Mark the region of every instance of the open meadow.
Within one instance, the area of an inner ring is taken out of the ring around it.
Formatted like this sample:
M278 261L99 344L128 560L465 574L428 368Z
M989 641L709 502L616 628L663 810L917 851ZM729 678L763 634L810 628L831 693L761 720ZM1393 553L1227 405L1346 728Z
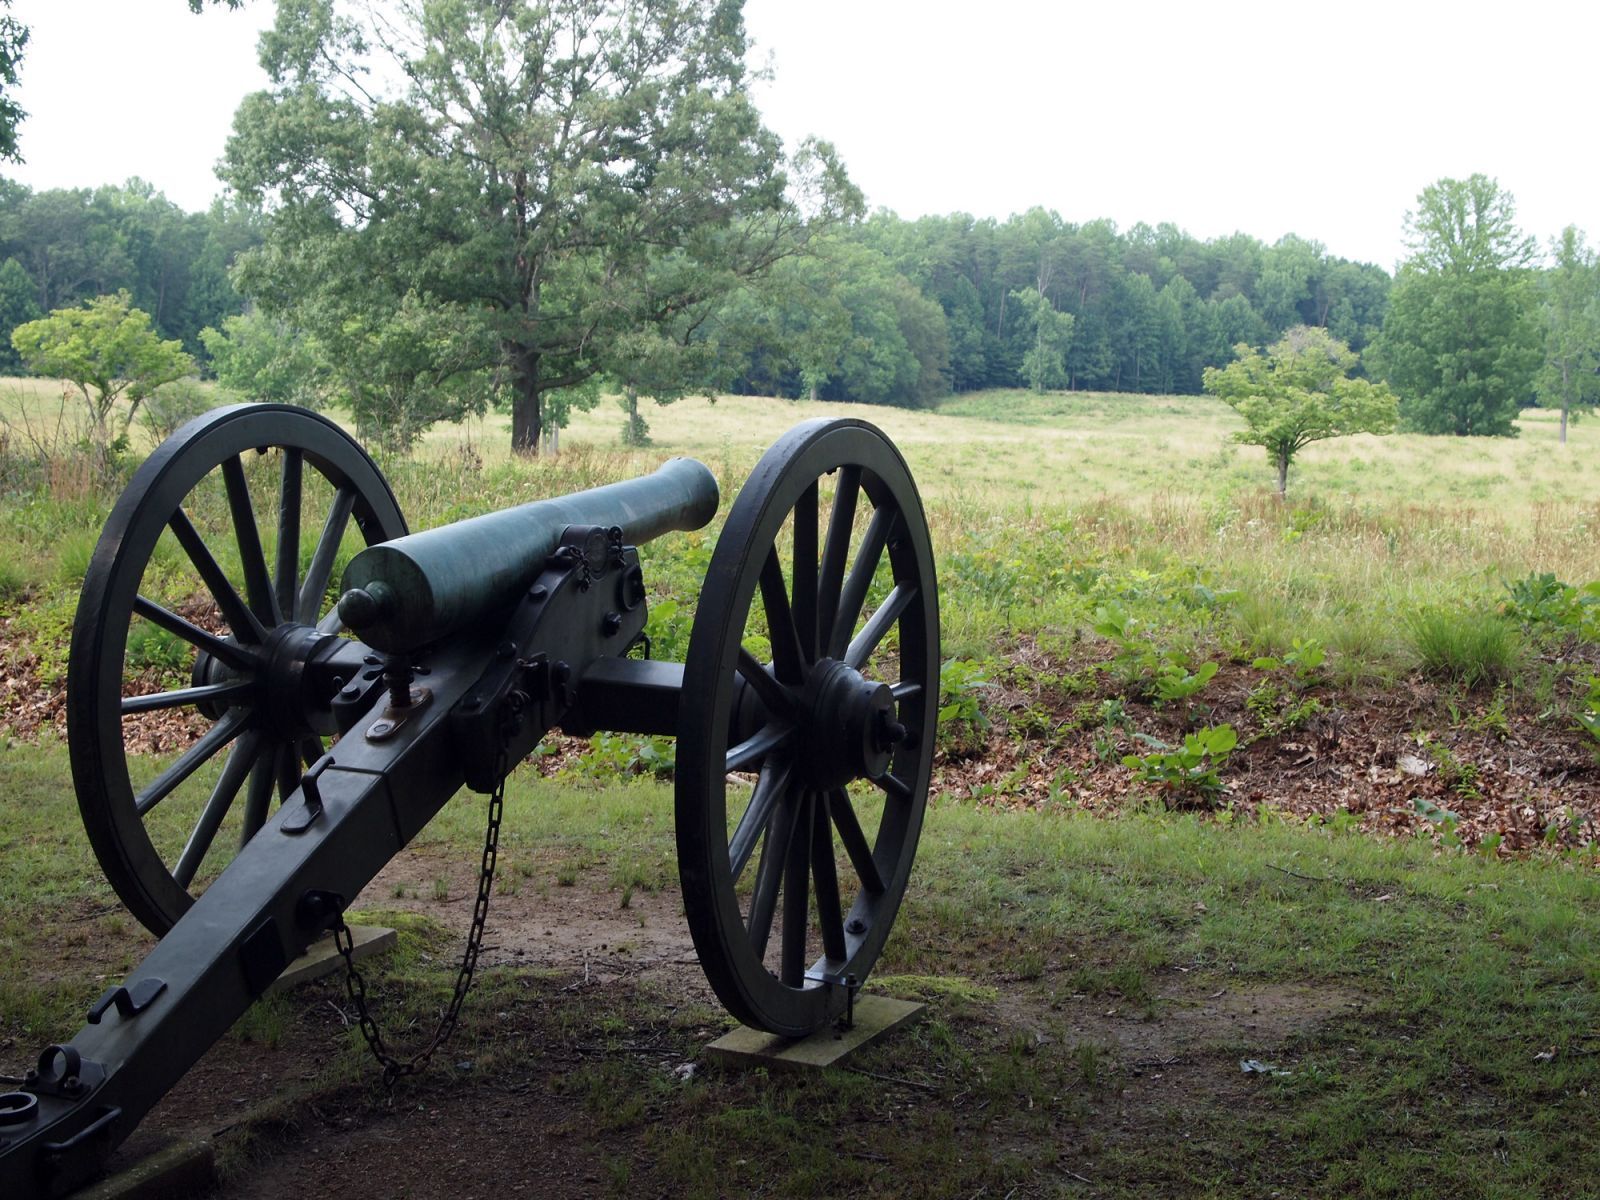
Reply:
M676 893L669 740L560 738L514 776L482 968L456 1039L427 1073L385 1097L337 977L261 1002L154 1114L142 1141L196 1127L219 1138L226 1197L333 1196L384 1170L412 1195L1128 1197L1547 1197L1596 1195L1595 1095L1600 1095L1600 735L1600 624L1600 494L1600 422L1579 421L1562 447L1550 413L1525 410L1518 439L1364 436L1318 443L1300 454L1280 503L1263 451L1228 440L1240 422L1220 401L1197 397L987 391L925 411L733 397L645 407L652 444L624 450L615 401L577 415L553 458L514 460L503 416L433 429L410 456L381 462L412 529L646 472L670 455L700 457L721 481L723 513L763 449L798 420L843 416L876 422L905 453L926 504L938 562L944 662L934 793L912 886L871 988L928 1002L926 1019L839 1071L805 1078L725 1071L696 1057L728 1024L697 972ZM0 380L0 902L0 1073L16 1073L152 944L102 881L77 822L63 729L64 669L77 588L111 505L149 438L110 458L82 453L55 384ZM420 1037L449 996L483 834L479 799L460 796L359 899L364 919L398 927L401 945L367 972L386 1028ZM719 522L642 548L655 654L681 659ZM193 734L153 726L136 769L154 776ZM136 648L152 678L187 678L154 630ZM157 572L148 585L175 607L178 575Z

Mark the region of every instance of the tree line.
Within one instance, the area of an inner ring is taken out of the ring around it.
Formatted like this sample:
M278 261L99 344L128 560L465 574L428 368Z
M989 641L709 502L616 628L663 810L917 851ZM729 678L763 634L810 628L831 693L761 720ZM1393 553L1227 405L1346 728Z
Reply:
M750 103L739 0L549 0L542 2L396 0L390 15L333 0L291 0L260 47L270 86L242 102L220 170L231 200L205 214L183 214L145 183L69 193L0 186L0 327L12 331L41 315L116 293L223 383L250 397L345 405L367 436L403 446L429 425L499 405L511 411L514 448L533 453L570 412L610 390L627 397L629 438L647 432L638 401L731 391L925 407L947 393L999 387L1198 393L1211 372L1302 327L1322 330L1356 376L1392 383L1402 424L1434 433L1505 434L1525 402L1579 405L1594 400L1600 283L1581 232L1567 230L1545 268L1515 222L1510 197L1483 175L1429 185L1406 220L1412 254L1396 277L1291 234L1270 245L1245 234L1200 241L1174 225L1074 224L1041 207L1001 221L958 214L910 220L864 207L830 145L812 141L787 152Z
M178 340L190 354L204 354L200 331L242 311L245 303L229 276L240 252L261 243L262 217L257 209L218 202L205 213L184 212L150 184L136 179L94 189L50 189L36 192L14 181L0 180L0 366L14 372L23 366L10 337L12 329L55 310L83 307L100 297L128 291L133 305L149 316L152 328L164 339Z

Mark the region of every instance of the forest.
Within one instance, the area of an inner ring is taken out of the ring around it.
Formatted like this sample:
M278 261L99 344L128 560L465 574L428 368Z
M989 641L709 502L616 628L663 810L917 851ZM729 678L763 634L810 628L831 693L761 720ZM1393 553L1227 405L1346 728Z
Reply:
M956 214L909 221L882 210L836 231L814 256L782 263L770 284L737 292L718 314L720 383L728 391L921 407L948 393L1029 385L1024 360L1034 341L1037 318L1015 294L1031 290L1074 319L1062 375L1048 384L1075 390L1199 394L1203 368L1228 363L1236 344L1262 345L1296 324L1322 326L1359 352L1381 329L1391 281L1384 269L1331 256L1318 242L1290 235L1271 245L1245 234L1204 242L1169 224L1119 229L1110 219L1075 225L1037 207L1002 221ZM20 370L10 330L49 311L126 289L161 337L178 340L207 367L211 359L199 333L245 311L246 303L228 277L237 255L263 241L263 216L246 205L217 203L205 213L184 213L150 184L136 179L95 189L33 191L13 182L0 183L0 364ZM831 361L812 369L805 350L830 338Z

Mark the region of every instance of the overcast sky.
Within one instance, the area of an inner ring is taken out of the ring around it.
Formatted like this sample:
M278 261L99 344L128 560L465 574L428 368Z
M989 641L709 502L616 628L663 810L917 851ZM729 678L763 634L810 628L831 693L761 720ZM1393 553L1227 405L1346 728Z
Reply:
M791 142L810 133L832 139L869 202L909 217L959 211L1000 218L1039 204L1076 223L1107 216L1120 226L1170 221L1205 239L1241 230L1270 242L1290 231L1320 241L1334 254L1392 267L1403 254L1401 220L1423 186L1441 176L1484 172L1515 194L1520 223L1543 242L1571 222L1600 240L1600 158L1588 129L1595 107L1589 59L1600 35L1600 4L1541 0L1501 3L1349 0L1335 7L1285 3L1031 0L746 0L756 64L771 62L775 77L756 91L769 125ZM272 18L270 0L193 17L183 0L13 0L11 13L33 28L18 98L30 114L20 140L27 164L4 172L34 187L92 186L140 175L186 209L204 208L219 188L213 174L239 97L266 84L253 55L256 32Z

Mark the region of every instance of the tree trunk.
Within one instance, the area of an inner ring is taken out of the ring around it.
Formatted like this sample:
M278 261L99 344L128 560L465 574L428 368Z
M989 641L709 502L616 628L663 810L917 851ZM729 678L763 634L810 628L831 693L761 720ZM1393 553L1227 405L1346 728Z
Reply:
M1277 493L1280 500L1286 499L1286 492L1287 471L1289 466L1289 455L1280 452L1277 457Z
M1563 358L1562 365L1562 401L1559 438L1560 444L1565 445L1567 440L1568 417L1570 404L1569 399L1569 363Z
M540 448L541 422L541 397L538 377L539 355L512 352L512 360L514 364L512 416L512 447L514 454L525 456L537 456Z

